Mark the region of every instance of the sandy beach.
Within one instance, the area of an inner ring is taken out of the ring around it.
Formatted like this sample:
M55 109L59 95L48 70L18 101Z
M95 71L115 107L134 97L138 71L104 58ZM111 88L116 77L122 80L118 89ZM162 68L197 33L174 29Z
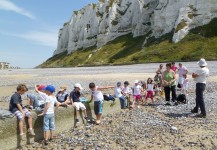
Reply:
M206 105L208 113L208 117L205 119L196 118L195 115L190 113L190 110L195 106L195 85L189 74L190 82L190 92L188 96L188 104L175 106L164 106L164 97L159 100L155 100L154 104L149 103L145 105L139 110L127 110L118 112L114 114L111 111L111 115L104 116L101 127L99 127L92 125L78 129L73 129L57 135L55 140L46 147L43 147L40 141L22 148L25 149L34 149L38 148L53 149L133 149L169 149L177 150L206 149L217 149L217 116L217 103L216 99L217 95L217 75L216 66L217 62L213 61L214 62L208 62L210 71L210 75L209 80L205 94L206 98ZM154 77L154 76L159 64L137 64L139 65L117 66L92 67L53 69L26 69L7 71L8 70L0 71L0 109L7 109L9 100L11 95L15 90L17 84L22 83L26 83L30 93L35 93L33 88L35 84L52 84L58 88L62 85L68 86L68 91L72 90L74 83L79 82L84 86L86 92L88 92L88 83L93 82L100 86L115 85L117 81L123 81L128 80L131 84L135 80L147 80L148 77ZM189 69L190 74L198 68L196 62L188 62L183 64ZM113 90L105 91L107 93L113 94Z

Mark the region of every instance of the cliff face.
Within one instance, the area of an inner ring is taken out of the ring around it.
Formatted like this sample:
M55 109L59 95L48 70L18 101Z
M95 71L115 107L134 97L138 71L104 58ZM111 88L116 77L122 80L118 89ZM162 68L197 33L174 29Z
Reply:
M93 46L100 47L120 36L132 33L134 37L145 36L144 45L148 39L152 37L158 38L167 33L173 32L173 42L178 42L186 36L190 29L203 25L208 24L213 18L217 17L217 0L99 0L98 4L90 4L82 9L74 12L69 22L66 22L63 27L59 32L58 46L54 54L55 55L66 51L70 53L76 50Z

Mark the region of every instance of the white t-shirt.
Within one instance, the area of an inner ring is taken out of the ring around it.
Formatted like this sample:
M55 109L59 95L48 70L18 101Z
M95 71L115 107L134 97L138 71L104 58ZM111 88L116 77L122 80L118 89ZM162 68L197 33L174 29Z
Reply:
M136 86L136 84L133 88L134 92L134 95L140 95L141 93L141 88L143 88L139 85Z
M122 92L121 94L122 91L121 87L115 87L115 96L119 98L120 97L122 96Z
M104 98L102 92L97 90L98 88L98 86L95 87L97 88L93 91L92 92L93 98L94 96L94 101L100 101L104 100Z
M197 83L202 83L206 84L206 81L209 75L209 69L207 67L203 67L205 68L202 68L198 70L195 72L198 76L199 77L194 78L194 81Z
M189 80L187 77L186 79L184 79L183 85L182 89L184 90L188 90Z
M154 91L154 85L152 84L147 84L147 91Z
M122 93L128 94L132 94L132 91L130 87L123 87L122 91L124 92Z
M46 113L44 114L54 114L54 106L57 101L56 97L54 96L47 96L46 103L50 103L50 105Z
M46 102L47 97L48 97L45 93L38 91L38 97L39 105L45 104Z
M187 73L187 67L183 66L180 68L179 67L178 74L179 72L179 77L183 78L183 75Z

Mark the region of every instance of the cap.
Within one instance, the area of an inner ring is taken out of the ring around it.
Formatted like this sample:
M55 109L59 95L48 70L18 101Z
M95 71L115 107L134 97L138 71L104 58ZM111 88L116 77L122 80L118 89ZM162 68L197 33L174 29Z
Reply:
M45 90L46 86L42 85L41 84L38 88L39 91Z
M135 84L140 82L138 81L140 80L135 80L134 82Z
M74 87L77 88L79 88L80 90L84 90L83 89L80 83L75 83Z
M67 89L67 87L65 86L61 86L59 91L63 91Z
M45 90L50 92L53 93L55 92L55 87L51 85L48 85L45 89Z
M196 63L200 66L207 66L206 60L202 58L203 59L199 59L201 60Z
M117 85L121 85L121 82L117 82Z

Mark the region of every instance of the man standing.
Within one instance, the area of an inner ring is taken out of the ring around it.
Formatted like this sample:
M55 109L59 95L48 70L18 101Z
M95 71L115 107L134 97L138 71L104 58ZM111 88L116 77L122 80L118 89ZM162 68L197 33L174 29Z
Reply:
M184 79L183 75L185 75L189 72L188 71L187 67L183 66L182 63L179 63L179 67L178 71L179 75L178 84L178 88L182 88L183 86Z
M207 64L205 60L206 59L200 59L200 62L199 60L198 64L200 67L200 69L196 71L196 72L192 74L192 77L196 83L196 104L195 108L190 112L194 113L198 113L198 108L200 108L201 112L201 114L197 116L200 117L205 118L206 116L206 112L204 100L203 94L205 90L206 86L206 82L207 78L209 75L209 69L205 66L207 66Z

